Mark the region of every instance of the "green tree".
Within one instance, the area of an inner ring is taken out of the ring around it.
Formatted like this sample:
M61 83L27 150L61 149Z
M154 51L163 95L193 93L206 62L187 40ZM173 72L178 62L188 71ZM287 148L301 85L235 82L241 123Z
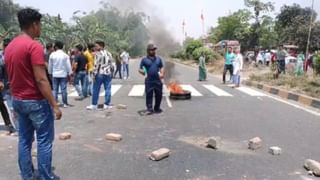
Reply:
M259 46L260 44L259 40L260 40L261 37L263 32L264 32L261 26L261 22L266 20L264 19L266 18L270 19L269 18L268 16L261 16L262 13L266 13L274 11L274 7L273 3L269 2L267 2L265 3L260 0L244 0L246 6L250 8L253 8L254 13L255 21L256 22L251 25L251 29L250 42L251 46Z
M0 40L7 37L11 37L18 33L19 31L18 25L16 21L16 14L20 7L16 4L11 1L13 0L1 0L0 3Z
M308 7L304 8L297 4L290 5L292 6L285 5L281 8L281 12L279 14L276 18L276 31L279 36L279 42L283 44L286 43L298 45L301 49L305 50L306 49L308 34L308 30L312 13L312 9ZM316 22L317 13L314 10L313 14L314 14L312 21L313 30L311 36L311 49L320 48L319 41L320 32L319 29L319 22Z

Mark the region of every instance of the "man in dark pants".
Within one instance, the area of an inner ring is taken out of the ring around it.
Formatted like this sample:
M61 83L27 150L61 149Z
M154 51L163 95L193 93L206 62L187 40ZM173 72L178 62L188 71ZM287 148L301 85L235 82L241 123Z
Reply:
M157 48L154 44L149 44L147 48L147 57L143 58L140 64L140 68L139 72L146 77L145 80L146 103L147 109L147 115L151 115L153 113L161 113L162 111L160 107L162 99L162 96L163 84L161 80L164 76L164 70L162 61L160 57L156 56L156 52ZM153 94L155 94L155 105L153 109L153 106Z
M228 70L230 73L230 80L232 79L233 71L233 67L232 63L233 61L236 57L234 53L233 54L233 50L232 47L229 47L226 53L225 58L225 62L223 74L223 84L227 83L226 82L226 74Z
M1 54L0 52L0 111L6 127L7 127L8 133L9 134L13 133L14 132L14 128L10 120L9 111L6 106L4 102L4 98L5 94L9 87L8 82L8 81L5 69L4 54L4 50ZM10 42L10 39L5 39L3 42L3 48L5 51L5 49Z
M278 68L278 72L280 75L283 71L284 75L286 73L285 70L285 58L289 55L287 55L288 53L284 50L283 45L280 45L276 55L277 56Z

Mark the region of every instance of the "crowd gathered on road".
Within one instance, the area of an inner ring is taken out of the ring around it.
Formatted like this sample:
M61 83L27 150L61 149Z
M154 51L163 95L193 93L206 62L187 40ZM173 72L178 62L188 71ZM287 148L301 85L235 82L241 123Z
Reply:
M106 43L101 40L96 40L95 43L90 43L86 45L78 44L68 52L64 52L64 43L60 41L46 44L45 49L37 39L41 33L41 21L42 15L36 10L29 8L18 11L18 21L22 32L12 40L7 39L3 41L4 49L1 53L0 60L0 100L0 110L9 134L17 135L19 139L18 146L18 162L23 180L30 180L35 178L31 155L32 143L35 139L37 140L38 158L38 168L40 179L54 179L51 168L52 162L52 145L54 138L54 120L60 120L62 116L61 108L67 108L72 106L68 100L68 84L73 84L78 94L76 101L81 101L87 98L91 97L91 104L86 107L87 110L97 110L100 91L102 84L104 87L104 103L102 109L107 110L113 108L111 102L111 91L112 79L117 76L121 79L125 80L130 78L129 69L130 54L124 49L118 51L118 54L113 56L107 49ZM160 108L162 97L162 80L164 76L163 62L156 54L157 47L153 44L147 45L147 56L141 60L139 73L145 76L146 96L146 114L161 113L162 109ZM59 102L59 95L62 94L62 102ZM155 93L155 103L152 102Z

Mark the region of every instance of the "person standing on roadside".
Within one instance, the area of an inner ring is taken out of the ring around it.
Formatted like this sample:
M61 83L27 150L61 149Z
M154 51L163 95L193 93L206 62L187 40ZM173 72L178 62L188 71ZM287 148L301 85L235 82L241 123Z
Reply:
M5 104L5 100L7 100L7 102L11 100L11 98L7 99L10 93L9 90L9 85L7 77L6 69L5 68L4 51L8 45L10 43L10 39L4 39L3 44L3 51L1 52L0 53L0 111L6 127L9 135L12 133L14 133L15 129L13 125L10 120L10 114L9 116L10 111ZM11 104L13 103L9 103L7 104Z
M295 71L296 75L296 76L303 75L304 71L304 65L305 57L303 53L304 52L300 52L297 57L296 72Z
M122 60L122 64L123 74L122 74L124 79L128 79L129 77L129 63L130 57L129 53L124 50L123 50L120 56Z
M122 79L122 62L121 58L119 54L118 53L115 57L116 71L114 73L113 78L116 78L116 76L119 72L119 78Z
M278 72L280 75L283 71L284 75L286 73L285 70L286 69L285 66L286 66L285 63L285 59L288 55L288 53L284 50L283 45L280 45L278 50L276 54L277 58L278 68Z
M13 105L14 109L18 114L19 131L18 160L21 173L22 179L27 180L35 178L31 154L32 143L34 139L34 131L36 132L38 156L38 167L40 178L45 180L54 179L52 172L52 148L54 137L54 113L57 120L61 119L62 114L52 94L49 82L46 73L45 56L42 46L35 39L39 37L41 33L41 20L42 16L38 11L28 8L19 11L17 15L19 23L22 33L12 40L6 49L5 53L6 69L7 70L13 99Z
M91 105L87 106L87 110L97 110L97 108L101 86L102 84L104 85L105 93L105 99L103 109L107 110L108 109L112 109L111 100L111 90L113 73L112 69L113 69L112 61L112 57L111 53L106 50L105 49L105 43L102 41L96 41L96 52L97 50L95 57L94 78L95 77L93 88L92 102Z
M49 73L53 78L53 93L56 100L58 103L58 97L59 89L61 89L63 105L64 109L65 108L69 107L68 100L67 88L68 82L68 78L72 73L71 65L69 57L63 50L64 45L61 41L56 41L54 47L56 51L51 54L49 59L49 63L48 67Z
M236 57L234 61L233 62L233 81L234 85L233 87L235 88L240 87L240 80L241 72L243 68L243 57L241 53L240 49L236 49Z
M87 77L86 84L87 92L89 96L92 96L93 92L93 75L94 65L94 61L95 45L90 43L87 45L87 49L84 53L85 58L86 57L88 62L87 65L86 69L87 71Z
M157 48L154 44L149 44L147 48L147 57L146 57L141 60L140 66L139 73L145 76L146 76L145 81L146 103L147 111L147 115L150 115L154 113L162 113L162 109L160 108L163 94L163 84L161 80L164 78L164 68L163 63L160 57L156 56L156 52ZM153 99L155 93L155 104L153 108Z
M86 57L84 56L83 51L83 46L79 44L75 48L75 59L73 65L73 70L75 75L74 80L74 85L79 96L76 100L81 101L87 97L86 77L87 75L86 69L88 61Z
M232 62L236 57L234 53L233 52L233 48L231 47L229 47L225 55L225 62L223 74L223 84L227 83L226 82L226 75L228 70L230 74L230 81L232 80L233 68Z
M206 60L203 54L202 54L199 59L199 77L198 81L206 81L207 79L207 71L206 64Z

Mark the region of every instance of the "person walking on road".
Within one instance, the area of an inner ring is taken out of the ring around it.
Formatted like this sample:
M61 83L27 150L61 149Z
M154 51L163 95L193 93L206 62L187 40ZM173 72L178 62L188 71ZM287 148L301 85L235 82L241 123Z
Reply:
M199 59L199 79L197 80L202 81L206 81L207 79L207 71L206 64L206 60L204 56L205 55L201 55Z
M163 84L161 80L164 78L164 72L163 63L160 57L156 56L156 52L157 48L154 44L149 44L147 48L147 57L143 58L141 61L140 66L139 73L145 76L146 76L145 81L146 103L147 111L147 115L151 115L153 113L161 113L162 109L160 108L163 94ZM153 108L153 96L155 93L155 105Z
M112 108L111 103L111 93L112 79L113 73L112 56L109 52L105 50L105 43L102 41L97 41L96 44L96 49L97 51L95 56L94 79L93 91L92 100L92 104L89 106L87 106L87 110L96 110L97 108L100 91L101 86L102 84L104 85L105 93L105 98L104 105L103 109L110 109Z
M73 65L73 70L75 75L74 84L77 92L79 96L80 97L75 99L80 101L86 98L87 96L86 78L87 74L86 69L88 61L86 57L83 54L83 46L79 44L79 45L76 46L75 51L76 51L75 54L76 54L75 59Z
M87 49L84 53L84 55L87 59L88 63L87 64L86 71L87 69L87 76L86 83L85 87L87 88L87 92L89 96L92 96L93 92L93 79L94 61L94 57L95 45L90 43L90 44L87 45Z
M129 77L129 61L130 57L129 53L124 50L123 51L120 56L122 60L123 75L124 79L128 79Z
M37 160L39 174L41 179L49 180L54 179L52 171L52 149L54 137L54 113L58 121L61 118L62 114L52 94L49 82L46 73L45 57L42 45L34 39L40 37L41 31L41 20L42 16L38 11L28 8L22 9L18 12L18 20L22 33L12 40L6 49L5 53L6 69L8 73L10 88L13 98L13 105L14 109L18 114L19 131L18 154L18 160L22 178L25 180L34 179L34 172L31 154L32 143L34 139L34 130L36 133L38 151Z
M58 103L58 99L59 89L61 89L62 97L63 107L66 108L69 106L68 101L67 87L68 83L68 77L72 74L72 70L69 56L63 51L64 44L60 41L56 41L54 47L56 51L51 54L49 59L49 63L48 67L49 73L53 78L53 93L56 100Z
M228 70L230 74L230 81L232 80L233 68L232 62L236 57L234 53L233 52L233 48L231 47L229 47L226 53L225 58L225 62L223 74L223 84L227 83L226 82L226 74Z
M240 49L237 49L236 52L236 57L234 61L233 62L233 81L234 85L233 87L235 88L240 87L240 80L241 72L243 68L243 57L240 51Z

